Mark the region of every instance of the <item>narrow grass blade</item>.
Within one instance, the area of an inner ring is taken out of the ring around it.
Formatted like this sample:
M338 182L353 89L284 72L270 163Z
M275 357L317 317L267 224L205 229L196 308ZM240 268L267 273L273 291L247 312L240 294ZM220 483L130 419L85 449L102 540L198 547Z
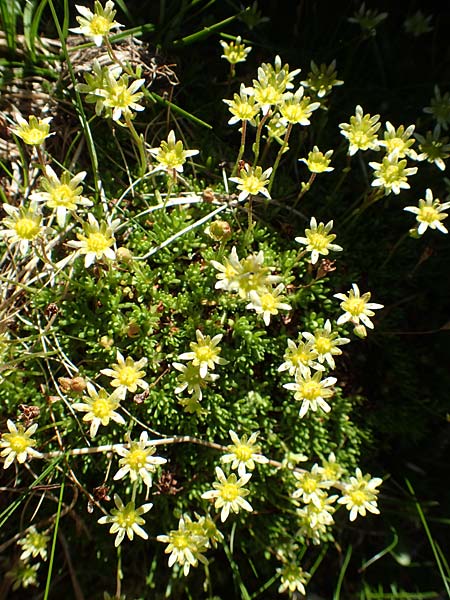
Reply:
M54 559L55 554L56 542L58 532L60 516L62 507L64 491L65 483L63 479L61 486L58 505L53 535L52 545L49 560L49 564L47 577L45 590L44 595L44 600L48 600L50 588Z
M333 600L340 600L341 595L341 590L345 574L349 564L352 553L352 546L349 546L346 553L339 575L338 580L335 591L333 596Z
M439 555L439 549L433 538L420 503L416 498L414 489L408 479L405 480L409 491L413 497L413 501L431 547L440 575L448 597L450 598L450 594L449 573L445 574L442 561Z

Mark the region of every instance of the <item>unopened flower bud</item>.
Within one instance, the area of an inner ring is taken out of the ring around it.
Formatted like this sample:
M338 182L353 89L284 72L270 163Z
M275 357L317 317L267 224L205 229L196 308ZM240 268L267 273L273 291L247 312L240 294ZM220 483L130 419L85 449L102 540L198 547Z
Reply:
M102 347L108 350L114 345L114 340L106 335L105 335L100 338L99 342Z
M366 337L367 337L367 331L365 326L361 324L354 327L354 331L355 335L363 339Z
M126 263L130 263L133 259L133 256L131 252L128 248L124 247L119 247L116 252L116 257L118 261Z
M230 224L226 221L221 220L217 220L212 222L206 230L206 232L213 240L225 242L231 237L232 233Z
M87 386L87 384L84 378L79 376L77 376L71 380L71 390L75 392L81 392L85 390Z

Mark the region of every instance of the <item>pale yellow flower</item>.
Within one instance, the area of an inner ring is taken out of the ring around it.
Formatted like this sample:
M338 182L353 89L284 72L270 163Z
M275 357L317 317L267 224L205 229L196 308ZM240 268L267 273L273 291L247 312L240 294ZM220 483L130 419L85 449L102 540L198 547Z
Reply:
M287 389L295 392L294 397L297 400L302 402L299 415L302 419L309 410L316 412L319 408L326 413L330 412L331 406L326 402L326 398L330 398L334 392L329 388L334 385L338 380L334 377L328 377L322 380L322 374L319 370L312 375L309 373L303 373L297 370L295 382L282 385Z
M83 418L83 421L90 422L90 436L94 438L100 425L107 426L111 420L123 425L125 424L125 419L115 410L120 407L121 391L116 389L111 395L101 387L98 391L91 383L87 383L87 388L88 396L83 396L83 402L77 402L72 405L73 409L86 413Z
M329 367L333 369L335 368L334 356L343 354L339 347L350 342L349 338L340 338L338 332L331 330L331 323L329 319L327 319L323 327L315 330L314 333L302 332L305 339L312 343L313 347L317 354L317 361L321 364L328 363Z
M148 433L143 430L138 441L132 441L129 432L124 436L128 446L117 447L116 452L122 457L119 461L120 468L114 476L114 480L120 480L128 474L132 483L141 478L147 487L152 487L152 475L156 470L158 466L166 463L167 459L158 456L154 456L156 449L148 439Z
M92 206L92 202L81 195L83 190L81 183L87 175L85 170L72 177L68 172L63 172L60 180L54 171L48 164L45 169L45 176L40 183L43 191L37 192L30 194L30 199L36 202L45 202L47 207L56 210L56 219L59 226L64 228L67 212L77 211L78 205L85 206Z
M226 477L220 466L215 468L216 474L218 481L213 483L213 489L202 494L202 498L214 500L216 510L221 509L220 519L223 522L228 518L230 511L237 513L242 509L252 512L253 508L245 498L250 492L244 486L251 479L251 473L247 473L238 479L234 473Z
M96 90L95 94L103 99L102 107L106 109L107 116L111 116L113 120L120 123L120 120L124 115L125 119L132 116L132 111L143 111L144 107L137 103L143 98L144 93L137 90L144 84L145 79L135 79L129 86L129 74L123 74L118 78L112 69L111 69L107 71L103 88Z
M103 369L99 372L114 379L109 384L120 392L122 398L125 398L127 391L131 393L136 393L138 387L144 390L148 388L148 384L142 379L146 373L141 370L148 362L147 358L143 357L139 361L135 361L130 357L125 358L118 349L116 357L117 363L112 364L112 368Z
M295 241L306 246L306 251L311 252L311 263L316 264L320 255L327 256L330 250L335 252L344 250L343 248L336 244L332 243L337 235L330 233L333 226L333 222L332 220L325 224L321 222L318 225L315 217L312 217L310 221L310 228L305 230L305 237L300 236L295 238Z
M31 558L35 558L40 557L43 561L47 561L47 547L50 537L47 533L37 531L35 526L31 526L28 530L25 536L18 541L18 545L21 547L22 551L19 558L25 561Z
M9 244L14 245L18 245L19 251L22 255L26 254L31 243L39 238L44 233L45 229L42 224L42 216L38 211L36 203L31 203L29 208L23 207L15 207L8 204L4 203L3 208L7 215L2 221L4 228L0 230L0 237L6 238Z
M230 180L238 184L238 189L241 191L238 197L239 202L250 196L261 194L270 200L270 194L266 188L269 183L270 175L272 172L272 167L268 168L264 172L260 166L252 167L246 163L243 169L239 170L239 177L231 177Z
M369 317L371 317L375 314L373 311L384 307L383 305L369 302L371 296L371 292L366 292L361 296L357 284L352 284L352 289L348 292L348 296L342 293L334 294L334 296L342 301L340 305L344 312L345 313L338 318L337 323L339 325L343 324L349 321L356 325L362 324L370 329L375 328Z
M171 130L166 141L165 140L161 141L160 147L151 149L149 151L155 158L158 163L157 169L167 171L170 175L174 172L183 172L183 166L188 158L198 154L199 150L185 150L181 140L177 141L173 130Z
M16 459L18 463L23 464L29 456L36 458L42 458L42 454L34 449L37 442L32 437L39 425L36 423L25 429L21 423L16 424L8 418L7 423L8 433L2 433L0 440L0 445L1 449L0 456L5 459L3 467L6 470Z
M315 464L310 471L299 472L295 471L294 476L297 480L296 484L297 488L292 495L293 498L302 500L306 504L312 502L317 508L321 508L321 499L324 494L324 489L329 489L333 482L331 481L324 480L322 473L321 473L317 464Z
M209 540L201 521L194 523L188 515L185 514L180 517L178 529L170 531L168 535L158 535L156 540L168 544L165 549L165 553L170 555L168 561L168 566L172 567L176 562L183 567L183 572L186 577L189 573L191 567L197 567L199 561L205 564L208 562L203 553L209 546ZM209 527L212 531L210 524Z
M207 369L214 370L216 364L223 365L229 362L219 356L221 349L218 345L224 334L218 334L212 338L209 336L204 336L200 330L196 330L196 334L197 342L191 342L190 344L191 352L182 353L178 358L181 360L190 360L194 366L199 366L200 377L205 378L209 370Z
M224 259L223 263L214 260L210 260L212 265L219 273L216 275L217 281L215 285L215 289L221 289L232 292L239 290L240 278L243 272L243 268L239 260L235 246L233 247L228 258Z
M401 125L396 129L388 120L385 126L384 139L379 141L379 145L385 148L387 156L395 156L399 159L406 157L408 157L414 160L418 160L418 155L412 147L416 140L412 136L416 125L411 125L405 129L403 125Z
M311 368L321 371L325 371L325 367L317 361L318 357L318 353L313 340L308 340L305 342L300 339L297 344L290 339L287 339L287 348L283 358L284 358L284 362L278 367L278 372L288 371L289 375L294 376L298 370L302 374L308 374ZM303 336L300 333L300 338Z
M119 495L115 493L114 500L116 507L111 510L111 514L100 518L97 523L104 524L111 524L110 533L113 534L117 533L114 546L120 546L126 534L129 540L134 540L134 533L147 541L148 535L141 526L145 521L141 516L150 510L154 504L148 502L136 509L135 504L132 500L125 506Z
M310 118L313 112L320 107L320 102L313 102L309 96L304 96L304 88L301 86L294 94L287 92L284 97L278 108L281 115L281 121L285 124L298 124L304 126L310 125Z
M207 372L204 377L201 376L200 371L200 365L194 365L191 361L186 364L175 362L171 365L180 373L177 378L178 385L174 390L175 394L181 394L186 388L189 394L193 394L193 398L199 402L202 398L202 391L207 385L207 383L212 382L218 379L219 375ZM195 402L191 406L196 407ZM192 412L189 409L188 412Z
M258 314L262 315L265 325L269 326L272 315L277 315L281 309L282 310L288 311L292 309L291 305L285 302L286 298L282 293L285 287L281 282L275 289L269 289L259 292L252 290L249 293L249 298L251 301L245 308L253 310Z
M346 137L349 143L349 149L348 153L351 157L359 150L366 150L370 149L375 150L379 150L379 143L377 133L381 125L379 122L380 115L363 114L362 106L356 106L355 115L350 117L350 123L341 123L339 126L341 130L341 134Z
M239 94L235 93L232 100L224 99L223 102L227 104L232 115L228 122L228 124L232 125L243 121L247 121L254 126L256 125L255 116L259 113L259 108L255 103L254 95L249 95L243 83L241 85Z
M351 477L349 483L345 484L343 496L338 501L339 504L344 504L350 513L349 517L350 521L354 521L358 515L366 516L366 510L376 515L380 512L377 506L377 496L379 492L377 488L382 482L382 478L371 478L371 474L362 475L361 469L356 469L355 477Z
M306 594L305 586L310 577L309 573L305 572L301 567L294 563L287 563L277 569L277 574L279 575L281 583L277 590L279 594L287 592L291 595L297 592L303 595Z
M17 114L16 117L17 126L11 129L11 132L22 139L26 145L38 146L42 145L46 138L47 138L55 133L50 133L50 126L49 124L53 117L48 117L43 119L37 118L33 115L29 116L28 123L21 115Z
M237 36L234 42L232 39L229 43L223 40L220 40L220 43L223 49L223 53L220 57L226 59L232 66L240 62L245 62L246 59L252 48L243 44L241 36Z
M259 433L254 431L247 440L247 435L243 435L241 440L234 431L230 430L229 433L233 444L228 446L228 453L221 457L221 463L231 463L231 469L237 469L240 477L244 476L247 470L254 470L255 463L264 464L268 463L268 459L260 453L260 447L256 443Z
M110 225L104 222L100 223L97 220L90 212L88 218L88 222L83 225L84 234L77 234L78 241L72 240L67 243L67 245L77 249L78 253L85 255L85 267L87 268L92 265L95 261L103 258L114 260L116 256L114 249L112 247L115 243L114 231L121 221L118 219L114 220Z
M416 215L416 220L418 221L417 232L418 236L423 235L428 228L433 229L437 229L445 234L449 232L442 222L449 215L443 211L450 208L450 202L441 203L439 199L434 199L431 189L427 189L426 192L425 199L419 199L419 207L408 206L403 209Z
M323 98L330 93L333 87L343 85L344 81L337 79L336 64L336 60L333 60L329 65L323 64L317 66L314 61L311 61L311 69L306 80L301 82L302 86L309 88L315 92L318 98Z
M114 1L108 0L104 7L96 0L94 4L94 14L89 8L80 5L76 5L77 10L81 16L77 16L76 19L80 26L69 30L72 32L82 34L92 39L97 46L101 46L104 39L109 34L112 29L116 29L123 26L114 20L116 12L114 9Z
M400 193L401 189L409 189L410 185L406 178L417 173L417 167L406 168L407 160L399 160L395 153L383 158L381 163L371 162L369 164L375 171L374 175L375 177L371 185L375 187L380 187L384 188L385 195L389 195L392 192L397 195Z
M300 162L304 162L308 168L311 173L318 173L329 172L334 170L334 168L329 166L333 152L333 150L329 150L324 154L319 150L317 146L314 146L312 151L310 151L307 158L298 159Z

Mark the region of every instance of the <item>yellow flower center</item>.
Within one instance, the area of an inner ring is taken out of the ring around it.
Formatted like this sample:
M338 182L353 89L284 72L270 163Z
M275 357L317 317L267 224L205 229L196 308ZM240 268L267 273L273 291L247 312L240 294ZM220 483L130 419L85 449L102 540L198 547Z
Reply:
M138 520L138 516L135 510L132 506L130 507L126 506L123 510L117 512L116 519L118 524L121 528L125 528L132 527Z
M98 419L103 419L110 416L112 412L113 408L109 398L101 398L99 397L93 402L92 407L92 411L95 417L100 418Z
M74 201L76 197L73 189L69 185L65 184L61 184L54 188L51 192L51 204L54 206L64 206L69 209L75 208L75 203Z
M18 236L23 239L31 240L39 234L41 228L39 223L32 219L28 217L22 217L14 224L14 228Z
M317 489L317 482L314 478L306 476L304 479L301 486L304 491L308 494L312 493L313 492Z
M388 154L389 154L395 150L399 150L399 155L403 153L408 147L406 143L402 138L396 137L397 138L392 138L388 140L386 140L386 149Z
M179 532L174 532L171 536L171 537L170 541L173 546L178 549L183 549L188 548L191 544L188 535L184 532L180 531L182 532L177 531Z
M263 105L272 104L276 104L280 102L282 95L273 85L269 85L261 89L257 89L255 92L255 99L259 104Z
M361 506L365 504L366 503L368 499L367 495L364 491L360 490L356 490L356 491L350 493L349 495L351 500L353 504L357 506Z
M245 102L236 107L235 112L236 116L238 116L241 120L252 119L254 116L256 112L255 108L249 103Z
M89 26L91 31L93 35L103 35L101 36L107 35L111 27L111 22L105 17L101 15L94 15L90 22Z
M298 122L307 117L307 115L303 107L299 105L291 104L293 105L288 105L282 108L281 113L289 122L294 123Z
M11 450L12 450L17 454L24 452L30 445L34 445L34 441L24 435L20 434L14 434L8 439Z
M115 107L123 108L124 109L128 108L133 101L133 96L125 85L117 85L114 89L109 101L109 104Z
M303 349L298 349L297 351L292 354L291 362L295 365L306 364L312 358L311 353L311 351L301 350Z
M322 233L316 232L310 232L307 237L310 245L316 250L320 252L324 250L328 247L329 243L328 237Z
M353 132L353 134L350 139L355 146L362 148L365 146L370 145L371 141L375 136L373 135L369 136L366 132L362 131L355 131L357 132Z
M342 303L342 308L347 312L354 316L358 316L359 315L364 314L366 304L365 300L359 297L351 297Z
M322 336L320 336L315 339L315 345L316 349L319 354L326 354L331 351L332 347L332 343L329 338Z
M250 175L242 182L242 187L250 194L257 194L264 186L259 178L254 175Z
M175 150L169 150L164 152L160 160L161 162L169 168L175 168L180 165L184 164L184 160L179 156Z
M391 184L397 182L402 179L402 175L398 166L399 165L389 165L382 170L383 177L386 183Z
M239 461L243 462L247 462L251 457L253 453L253 450L251 446L245 444L241 444L238 446L234 447L234 453Z
M419 216L421 221L429 223L440 220L438 211L434 208L430 206L425 206L421 208Z
M100 232L96 232L94 233L90 233L86 241L86 244L89 252L95 252L96 254L104 252L108 248L113 244L113 238L108 238Z
M48 135L48 131L43 131L38 128L31 128L21 132L21 136L24 142L29 145L41 145L44 141Z
M240 495L239 490L238 484L226 482L221 488L220 494L223 500L227 502L233 502Z
M139 377L138 373L135 368L136 367L130 366L123 366L118 373L117 378L121 385L123 385L127 387L131 386L136 383Z
M195 351L196 357L199 362L207 362L214 359L216 357L216 353L213 349L208 346L200 346L195 349Z
M320 173L325 171L328 167L330 161L325 158L322 153L317 154L309 157L307 164L310 171L316 173Z
M146 451L140 448L132 449L126 458L126 461L130 468L136 471L145 466L146 463L147 453Z
M260 298L261 306L264 311L268 311L272 314L276 312L277 308L278 302L277 298L272 294L270 293L265 293L260 296Z
M301 390L302 397L308 400L313 400L317 398L321 395L322 391L321 385L314 381L307 381L302 385Z

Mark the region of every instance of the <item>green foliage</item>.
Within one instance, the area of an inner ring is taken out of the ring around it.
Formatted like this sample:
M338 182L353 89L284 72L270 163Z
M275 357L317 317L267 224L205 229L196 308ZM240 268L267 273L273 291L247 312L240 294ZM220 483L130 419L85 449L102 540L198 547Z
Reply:
M269 27L257 3L241 9L235 2L193 1L151 3L116 2L117 16L99 2L90 7L114 30L114 17L127 26L118 35L105 31L100 48L89 16L77 21L69 2L0 3L5 49L1 58L5 119L13 135L0 158L5 167L1 237L0 370L4 495L1 501L2 569L13 598L33 588L30 598L83 592L93 598L268 598L287 591L292 598L307 591L334 598L438 598L438 592L418 592L422 589L448 589L448 570L439 533L434 538L426 517L432 506L419 502L414 494L445 498L440 486L446 439L442 431L450 408L442 392L450 382L444 363L448 312L444 261L449 249L444 230L430 231L446 217L448 184L440 175L447 153L448 93L431 87L446 80L433 65L427 92L398 73L390 55L407 64L385 15L363 7L352 16L333 9L321 19L306 2L290 24L280 10ZM415 123L420 137L439 123L441 162L406 154L409 170L397 172L401 151L385 152L382 145L385 121ZM336 335L353 339L335 355L336 367L316 353L303 368L290 362L293 344L305 343L304 333L324 332L330 324ZM46 146L37 144L7 105L18 84L31 93L32 105L18 105L25 118L54 116ZM61 174L63 164L80 184L62 220L44 191L56 183L47 167ZM47 563L21 558L19 542L33 523L53 539ZM247 62L221 66L217 32L232 26L224 38L254 46ZM349 518L377 510L378 480L357 470L368 463L377 474L393 474L383 486L381 525L347 526ZM401 546L416 547L419 520L432 551L420 553L414 566L424 567L413 591ZM416 206L428 187L440 199L426 232L401 208ZM160 462L149 463L154 485L149 486L130 457L134 442L152 458L143 430ZM240 101L257 104L258 113L227 127L241 81ZM312 479L319 468L325 496L298 483L305 470ZM429 476L421 478L405 491L397 482L408 468ZM40 77L44 100L35 102L26 74ZM254 443L255 466L243 459L223 461L224 455L247 451ZM405 80L415 90L403 113L397 104ZM183 539L177 556L157 537ZM316 146L329 158L313 163L307 158ZM60 37L50 51L39 35L43 33ZM85 28L86 43L67 30L78 24ZM374 75L360 89L360 64ZM86 74L98 58L95 86ZM220 507L238 499L228 516ZM304 58L301 75L295 72L299 54ZM335 465L344 475L324 476ZM282 128L267 127L274 115ZM163 46L161 56L151 52L154 44ZM314 373L321 379L321 405ZM411 184L398 195L396 185ZM304 31L303 20L317 24Z

